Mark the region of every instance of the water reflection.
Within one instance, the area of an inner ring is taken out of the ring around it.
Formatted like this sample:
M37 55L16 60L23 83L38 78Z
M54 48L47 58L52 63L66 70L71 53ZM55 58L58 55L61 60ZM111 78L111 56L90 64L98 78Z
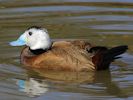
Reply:
M32 97L41 95L42 94L47 92L48 90L48 83L47 85L44 81L38 80L34 78L30 78L27 80L16 79L17 83L17 84L19 87L19 91L26 92L28 96Z
M50 71L34 70L34 74L33 75L33 69L31 74L31 70L28 73L29 77L28 75L29 78L25 80L20 79L16 79L17 81L17 85L19 86L19 90L27 93L27 95L31 97L35 97L41 95L43 95L52 89L54 89L58 91L66 92L83 93L87 94L92 90L101 91L106 91L107 94L118 97L127 97L127 94L122 91L118 85L113 82L112 81L111 74L109 70L108 71L92 72L74 72ZM88 89L88 93L87 91L83 91L87 89ZM95 95L95 94L96 93L92 94Z

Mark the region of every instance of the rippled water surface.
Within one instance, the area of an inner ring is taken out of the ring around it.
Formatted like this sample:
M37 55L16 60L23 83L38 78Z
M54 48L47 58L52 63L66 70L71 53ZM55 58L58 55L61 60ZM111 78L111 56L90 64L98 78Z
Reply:
M105 100L133 100L133 0L0 0L0 100ZM38 25L47 28L52 39L56 40L61 39L65 40L70 39L84 39L94 44L99 45L104 45L110 47L118 45L127 44L129 47L129 51L121 56L124 57L118 60L110 66L110 71L103 71L95 73L87 73L65 72L45 72L37 70L33 71L23 68L19 61L19 57L22 47L12 47L8 45L8 42L14 40L28 28L28 26Z

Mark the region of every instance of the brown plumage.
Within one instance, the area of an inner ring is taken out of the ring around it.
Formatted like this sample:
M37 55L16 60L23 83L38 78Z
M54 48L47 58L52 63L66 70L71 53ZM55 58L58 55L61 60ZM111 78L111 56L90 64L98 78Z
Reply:
M42 69L45 70L55 70L72 71L94 71L99 70L108 69L111 62L119 57L117 57L117 56L123 53L127 50L127 46L121 46L115 47L111 49L107 49L106 47L97 46L93 46L89 43L84 41L77 40L75 41L60 41L54 42L51 48L45 52L38 55L34 55L30 50L29 47L25 47L22 51L21 56L21 63L25 65L25 66Z

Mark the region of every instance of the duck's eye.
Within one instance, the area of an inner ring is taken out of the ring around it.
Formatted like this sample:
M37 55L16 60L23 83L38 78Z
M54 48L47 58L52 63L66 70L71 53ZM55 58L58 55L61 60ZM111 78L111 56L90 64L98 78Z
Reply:
M33 33L31 32L29 32L30 37Z

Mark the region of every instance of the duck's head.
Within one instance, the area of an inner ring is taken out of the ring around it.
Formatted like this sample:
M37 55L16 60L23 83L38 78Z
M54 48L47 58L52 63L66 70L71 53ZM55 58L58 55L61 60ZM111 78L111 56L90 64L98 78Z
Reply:
M50 38L48 34L48 31L44 28L39 27L35 26L31 26L33 27L27 28L29 29L25 31L16 41L10 42L10 45L13 46L20 46L25 45L30 46L28 47L32 50L43 49L43 50L48 49L50 48L52 43Z

